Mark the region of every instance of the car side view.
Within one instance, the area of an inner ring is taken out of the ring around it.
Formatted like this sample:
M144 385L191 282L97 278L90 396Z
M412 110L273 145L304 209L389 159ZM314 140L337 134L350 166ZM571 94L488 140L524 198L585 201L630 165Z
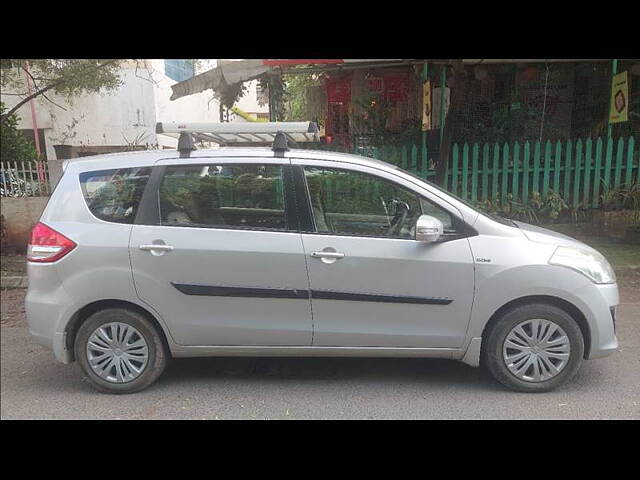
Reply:
M245 138L270 136L274 147L230 147L196 150L190 136L196 131L227 138L213 126L159 124L163 131L181 132L178 150L110 154L69 161L31 237L28 253L29 286L25 307L33 340L52 349L57 360L66 363L77 361L91 384L109 393L134 393L154 383L172 357L239 356L431 357L458 360L473 366L484 366L501 384L521 392L549 391L574 377L583 360L606 356L616 351L615 320L618 292L614 273L603 255L577 240L545 229L484 213L435 185L388 163L355 155L290 148L286 137L300 142L316 134L313 123L243 124L234 134Z

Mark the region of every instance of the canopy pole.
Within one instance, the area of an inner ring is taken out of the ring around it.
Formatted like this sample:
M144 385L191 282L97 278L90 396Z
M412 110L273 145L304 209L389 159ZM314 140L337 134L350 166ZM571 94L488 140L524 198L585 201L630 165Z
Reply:
M427 131L423 129L421 134L422 146L422 152L423 156L422 161L424 166L426 162L426 167L422 167L422 171L426 172L428 167L427 142ZM425 83L428 79L428 61L425 61L422 68L421 77L423 84L423 90L425 87ZM424 101L424 90L423 92L423 103ZM424 104L423 107L424 110Z
M441 68L440 96L440 148L441 150L444 130L444 125L446 113L445 108L445 98L446 76L446 64L443 64Z
M609 103L608 134L608 138L611 138L612 134L612 126L610 122L611 112L611 100L609 96L608 99ZM611 83L613 87L613 78L617 73L617 68L618 60L613 58L612 63L612 68Z

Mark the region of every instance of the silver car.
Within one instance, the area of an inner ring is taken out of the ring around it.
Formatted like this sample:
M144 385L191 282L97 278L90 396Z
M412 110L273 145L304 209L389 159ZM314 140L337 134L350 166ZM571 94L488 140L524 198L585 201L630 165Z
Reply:
M100 390L113 393L136 392L154 383L172 357L237 356L432 357L458 360L473 366L484 365L496 379L511 389L527 392L549 391L573 377L583 360L607 356L616 350L615 312L619 297L614 272L603 256L585 244L552 231L486 214L434 185L392 165L360 156L316 151L234 147L195 151L186 159L171 151L155 151L98 156L69 162L32 236L28 251L29 288L25 304L31 334L37 343L52 348L56 358L63 363L78 362L89 381Z

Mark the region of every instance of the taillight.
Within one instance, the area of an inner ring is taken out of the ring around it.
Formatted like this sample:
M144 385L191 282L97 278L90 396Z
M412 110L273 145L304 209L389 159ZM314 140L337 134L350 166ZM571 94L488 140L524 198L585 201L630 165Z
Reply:
M44 224L39 222L32 228L30 243L27 250L27 260L33 262L53 262L58 260L75 248L77 244L68 238Z

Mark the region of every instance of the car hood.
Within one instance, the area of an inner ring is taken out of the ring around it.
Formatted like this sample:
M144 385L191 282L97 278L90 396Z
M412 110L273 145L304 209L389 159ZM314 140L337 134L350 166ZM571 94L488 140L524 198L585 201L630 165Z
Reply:
M589 250L594 250L594 249L580 241L568 236L548 229L518 221L514 221L514 222L526 237L528 240L541 243L548 243L557 245L578 247Z

